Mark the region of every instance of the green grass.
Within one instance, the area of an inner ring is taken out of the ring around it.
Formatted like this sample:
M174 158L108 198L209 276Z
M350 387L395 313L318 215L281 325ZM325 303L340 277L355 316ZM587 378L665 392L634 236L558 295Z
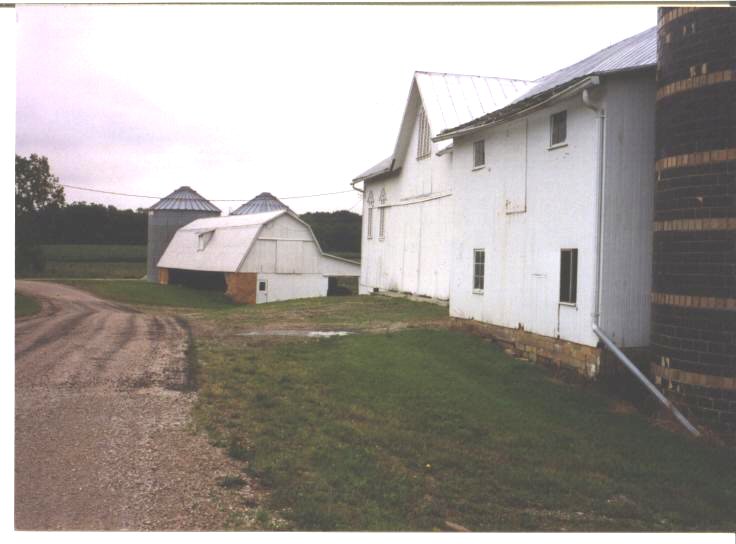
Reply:
M16 291L15 294L15 317L25 317L33 315L37 313L41 310L41 305L35 298L22 294Z
M146 245L83 245L60 244L56 245L42 245L43 251L48 261L73 262L146 262Z
M60 280L61 283L82 289L102 298L124 303L151 306L162 306L184 308L193 308L207 310L216 310L231 309L236 308L224 294L212 291L200 290L174 285L161 285L141 280L134 281L128 280Z
M309 530L443 530L447 521L475 530L733 531L736 527L736 452L659 428L638 414L622 414L612 409L612 400L593 388L561 384L544 368L512 359L493 345L472 335L446 330L447 308L387 297L331 297L246 306L231 305L222 294L143 282L106 280L65 282L119 302L186 308L195 341L192 354L199 392L193 415L197 425L234 458L242 461L270 497L258 512L262 518L286 517L291 528ZM275 328L359 331L358 335L322 340L289 337L239 336L243 332ZM238 481L225 478L220 485L237 487Z
M48 278L101 278L124 279L138 279L146 275L146 245L43 245L42 248L46 261L44 272L28 274L27 277Z
M399 298L352 296L309 298L255 305L235 305L222 293L173 285L161 285L144 281L99 280L61 280L62 283L86 290L100 297L123 303L156 306L166 306L205 310L208 319L215 321L218 330L225 333L248 326L279 324L283 328L344 328L355 330L385 327L395 327L402 324L423 323L447 319L447 309L433 304L416 303Z
M82 262L60 261L47 261L45 269L42 273L34 275L34 277L45 278L99 278L122 279L141 279L146 273L146 263L126 262Z
M252 474L270 490L270 510L281 512L297 530L444 530L446 521L485 531L552 530L649 530L736 530L736 468L733 450L713 447L653 426L640 415L612 413L608 399L597 392L552 381L547 370L511 359L492 344L464 333L441 330L411 330L392 334L366 334L322 340L235 337L198 340L200 395L194 412L197 423L234 458L246 461Z

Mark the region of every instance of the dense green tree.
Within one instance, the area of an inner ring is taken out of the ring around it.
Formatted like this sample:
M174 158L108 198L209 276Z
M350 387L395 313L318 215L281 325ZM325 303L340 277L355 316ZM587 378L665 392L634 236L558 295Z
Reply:
M16 261L16 271L41 271L44 267L45 261L39 245L41 237L39 215L46 210L59 209L65 205L65 198L64 189L59 183L58 177L52 174L46 157L31 154L29 158L15 155L15 215L16 237L15 255Z
M65 202L64 188L59 184L59 179L51 173L48 160L45 156L39 156L32 153L29 158L22 157L18 155L15 156L15 202L16 216L33 213L48 208L56 208L64 206Z
M301 219L310 225L321 245L324 250L329 252L350 253L360 254L361 232L361 215L351 212L342 210L333 212L311 212L300 215Z

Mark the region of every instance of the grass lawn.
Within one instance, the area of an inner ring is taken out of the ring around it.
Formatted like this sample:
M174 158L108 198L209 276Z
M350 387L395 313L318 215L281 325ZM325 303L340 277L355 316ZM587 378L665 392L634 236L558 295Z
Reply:
M65 244L63 245L43 245L42 249L46 258L45 271L30 276L41 278L111 278L138 279L146 275L146 245L73 245Z
M231 310L236 308L224 294L217 292L200 290L174 285L161 285L141 280L83 280L63 280L58 282L88 291L97 296L119 302L151 306L163 306L183 308L196 308L206 310Z
M146 263L147 251L146 245L116 245L112 244L106 245L82 244L78 245L72 244L59 244L55 245L42 245L42 249L48 261L73 262L141 262Z
M444 330L408 330L391 334L367 334L320 340L273 340L255 337L230 338L230 342L198 341L201 389L194 418L216 444L228 448L230 455L248 462L249 470L271 490L271 507L302 530L444 530L446 520L474 530L497 531L540 530L726 530L736 530L736 469L733 450L713 447L656 427L637 414L622 415L609 410L610 400L594 391L554 382L546 369L511 359L491 343L463 333Z
M16 291L15 294L15 317L25 317L33 315L37 313L41 310L41 304L34 298L20 293Z
M284 518L294 530L444 530L448 521L478 531L590 531L735 531L736 527L736 451L659 428L643 416L614 409L617 403L594 388L563 384L545 368L512 359L489 341L447 328L447 309L435 305L385 297L328 297L249 306L230 305L216 293L130 281L68 281L97 294L117 301L185 309L194 334L199 391L193 414L195 425L237 460L269 491L266 507L258 515ZM322 340L287 336L243 336L250 331L272 332L279 329L348 330L358 334Z

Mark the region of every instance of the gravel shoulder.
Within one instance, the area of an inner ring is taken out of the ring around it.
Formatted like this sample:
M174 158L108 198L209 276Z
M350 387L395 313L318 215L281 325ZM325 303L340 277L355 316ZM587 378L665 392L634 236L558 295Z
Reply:
M16 321L15 402L15 525L17 530L210 530L256 528L255 516L261 493L247 476L243 463L234 460L192 430L189 414L196 394L187 389L186 355L188 332L174 317L154 315L99 299L83 291L50 282L16 281L16 289L41 300L41 313ZM217 483L226 478L239 481L239 486L223 486Z

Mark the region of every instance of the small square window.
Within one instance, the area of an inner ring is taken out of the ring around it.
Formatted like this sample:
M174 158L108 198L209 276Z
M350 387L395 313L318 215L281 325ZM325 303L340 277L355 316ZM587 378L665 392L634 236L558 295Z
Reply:
M198 244L197 251L203 251L214 235L214 231L209 231L198 234Z
M550 145L553 146L564 143L566 140L566 111L561 111L551 116L551 138Z
M577 282L578 249L561 249L560 286L560 303L576 304Z
M266 291L267 286L267 282L265 281L260 281L259 284L259 291L264 292Z
M474 154L473 167L475 168L480 167L485 165L485 140L481 140L474 143Z
M483 292L484 286L485 264L485 249L474 249L473 282L473 292Z

